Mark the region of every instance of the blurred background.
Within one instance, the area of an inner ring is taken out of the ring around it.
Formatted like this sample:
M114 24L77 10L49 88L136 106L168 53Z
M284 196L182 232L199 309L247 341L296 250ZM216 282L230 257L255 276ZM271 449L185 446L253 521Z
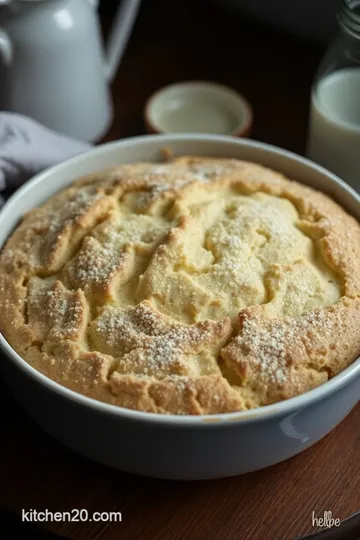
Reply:
M257 20L263 21L280 29L287 31L304 38L320 42L327 42L336 30L336 21L334 17L334 13L340 4L339 0L303 0L299 1L277 0L215 0L218 5L223 7L231 9L241 17L241 14L250 15Z
M185 80L209 80L227 85L242 93L253 106L255 120L252 133L253 138L278 145L304 154L308 120L309 104L312 83L321 58L328 43L336 35L337 27L336 14L342 0L304 0L297 2L280 0L143 0L129 43L113 86L113 95L116 111L116 118L106 140L143 133L142 112L146 101L155 90L170 83ZM99 8L104 34L108 31L118 4L117 0L102 0Z
M202 4L205 10L207 4L213 4L224 10L230 10L235 17L251 17L255 21L259 21L303 38L322 43L327 43L336 30L336 22L334 15L341 2L337 0L302 0L298 2L286 0L205 0L191 0L190 3L196 8L195 4ZM117 0L103 0L100 5L101 13L111 15L115 11L118 4ZM186 0L174 0L167 2L169 10L177 3L186 2ZM154 5L159 0L143 0L143 4Z

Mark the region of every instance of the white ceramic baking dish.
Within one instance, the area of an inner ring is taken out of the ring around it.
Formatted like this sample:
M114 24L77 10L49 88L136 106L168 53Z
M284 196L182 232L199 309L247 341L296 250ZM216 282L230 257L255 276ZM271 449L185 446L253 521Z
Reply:
M129 472L158 477L178 479L201 479L231 476L266 467L291 457L315 443L342 421L360 399L360 359L324 385L297 397L252 411L198 417L161 415L128 410L96 401L73 392L48 379L28 365L0 335L0 345L4 355L0 363L5 378L15 397L32 417L49 433L66 445L96 461ZM356 217L360 218L360 196L331 173L309 161L283 150L253 141L220 136L186 135L165 135L128 139L98 147L88 153L41 173L16 192L0 213L0 247L26 211L40 204L77 177L106 167L126 162L146 160L152 161L161 159L161 148L170 147L175 154L192 154L238 158L255 161L283 172L290 177L311 185L332 195Z

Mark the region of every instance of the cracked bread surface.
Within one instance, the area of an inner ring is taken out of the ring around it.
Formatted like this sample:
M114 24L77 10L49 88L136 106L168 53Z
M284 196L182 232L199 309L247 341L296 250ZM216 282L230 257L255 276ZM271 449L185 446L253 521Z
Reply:
M279 173L253 163L231 159L217 159L183 156L162 164L144 163L123 165L81 178L40 207L26 214L3 248L0 260L0 330L11 346L34 368L64 386L95 399L128 408L155 413L186 414L209 414L245 410L291 398L323 383L349 365L360 354L360 225L328 196L284 177Z

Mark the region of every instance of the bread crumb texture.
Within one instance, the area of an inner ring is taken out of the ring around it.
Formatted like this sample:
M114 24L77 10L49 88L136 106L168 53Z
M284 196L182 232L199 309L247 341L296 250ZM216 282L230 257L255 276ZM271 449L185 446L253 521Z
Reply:
M358 222L328 197L264 167L249 162L184 156L162 164L145 163L124 165L82 178L43 205L27 214L6 243L0 258L0 329L12 347L33 367L61 384L80 393L111 404L147 412L197 415L245 410L284 400L320 385L349 365L360 353L360 227Z

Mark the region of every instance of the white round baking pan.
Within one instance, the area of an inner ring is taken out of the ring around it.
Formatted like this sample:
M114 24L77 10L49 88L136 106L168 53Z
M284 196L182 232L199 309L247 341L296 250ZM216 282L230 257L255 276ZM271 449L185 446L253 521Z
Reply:
M236 475L269 466L295 455L318 441L342 421L360 399L360 359L329 381L315 389L291 399L250 411L204 416L188 416L160 415L129 410L93 400L65 388L42 375L25 362L0 335L0 346L5 356L0 363L5 378L14 395L24 408L47 432L72 449L98 462L133 473L171 479L204 479ZM243 139L213 135L182 134L138 137L104 145L38 175L15 193L0 212L0 248L25 212L41 203L82 175L126 162L161 160L161 152L164 147L170 148L174 154L194 154L208 156L231 157L254 161L282 172L286 175L330 194L354 215L360 219L360 196L334 175L310 161L275 147Z

